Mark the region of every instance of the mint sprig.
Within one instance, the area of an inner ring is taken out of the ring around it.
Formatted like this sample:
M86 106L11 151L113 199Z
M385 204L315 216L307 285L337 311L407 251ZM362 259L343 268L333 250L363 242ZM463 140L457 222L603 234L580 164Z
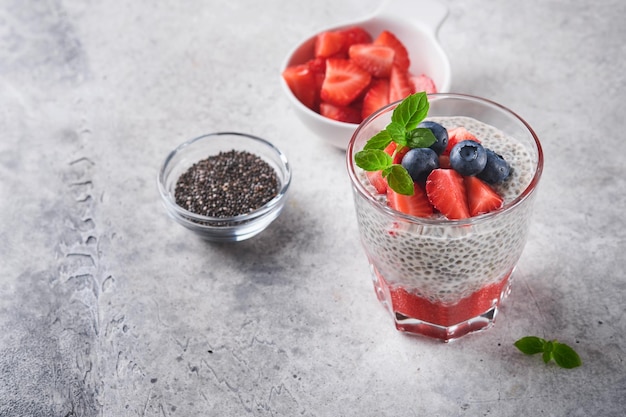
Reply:
M390 123L381 131L368 140L363 149L355 154L355 162L357 166L366 171L382 171L382 175L387 181L390 188L400 194L413 195L414 191L413 181L406 169L399 164L393 164L393 157L387 154L384 150L392 141L396 143L396 153L406 148L430 147L437 140L430 129L417 127L422 120L428 115L429 105L425 91L407 96L393 111Z
M542 353L542 358L545 364L553 359L557 365L563 368L570 369L582 365L582 362L578 354L569 346L556 340L548 341L535 336L528 336L520 339L513 344L524 354L531 355Z

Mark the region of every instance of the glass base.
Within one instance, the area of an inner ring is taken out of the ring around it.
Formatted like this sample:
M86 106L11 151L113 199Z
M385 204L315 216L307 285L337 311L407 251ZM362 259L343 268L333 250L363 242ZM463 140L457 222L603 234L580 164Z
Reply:
M512 271L499 282L487 286L453 304L435 303L427 299L411 293L400 287L396 288L390 287L386 281L374 266L372 266L374 286L378 299L392 315L397 329L412 334L420 335L438 339L448 342L470 333L485 330L493 325L501 302L510 292L510 288Z

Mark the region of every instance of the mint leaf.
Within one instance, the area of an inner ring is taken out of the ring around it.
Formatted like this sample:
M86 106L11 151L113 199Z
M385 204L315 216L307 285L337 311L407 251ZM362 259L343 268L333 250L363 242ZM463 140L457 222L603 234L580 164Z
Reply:
M370 149L378 149L382 150L388 146L392 141L392 137L386 129L381 131L377 134L368 140L363 149L365 150Z
M429 147L436 142L436 138L430 129L426 128L415 128L409 132L406 136L406 145L412 148L425 148Z
M522 352L527 355L531 355L543 352L544 348L545 340L538 337L533 336L529 336L521 339L515 342L514 345Z
M394 109L391 121L401 125L408 131L415 129L420 122L425 118L428 113L429 107L429 103L425 92L418 92L407 97Z
M391 156L382 150L378 149L369 149L363 150L355 154L355 163L362 169L366 171L374 171L383 170L387 168L392 165L392 160Z
M407 146L412 148L419 147L429 147L437 140L429 129L417 129L417 125L427 116L429 108L427 95L424 91L406 97L392 112L391 121L384 129L369 139L362 150L354 155L356 165L362 169L368 171L382 170L383 175L391 189L400 194L407 195L414 195L414 182L404 167L398 164L393 164L393 158L383 151L391 142L397 143L398 147Z
M548 341L538 337L532 336L528 336L520 339L513 344L522 352L529 355L533 355L538 353L542 353L542 358L545 364L551 361L549 360L554 360L557 365L563 368L569 369L577 367L582 365L582 362L578 354L569 346L556 340Z
M407 145L407 141L406 139L407 133L405 128L402 124L392 121L385 129L388 133L394 142L401 145Z
M547 342L543 352L542 357L543 361L547 364L552 358L552 346L551 342Z
M386 178L388 184L391 189L400 194L407 195L414 195L414 184L412 179L408 173L405 168L398 164L394 164L389 167L383 170L382 174L384 178Z
M565 344L554 341L553 343L552 356L555 361L560 367L568 369L574 368L583 364L578 354L569 346Z

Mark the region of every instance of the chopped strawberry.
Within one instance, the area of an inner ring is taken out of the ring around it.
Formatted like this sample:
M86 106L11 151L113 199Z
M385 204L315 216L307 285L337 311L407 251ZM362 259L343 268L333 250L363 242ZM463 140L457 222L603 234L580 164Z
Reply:
M396 148L392 156L393 160L393 164L401 164L402 160L405 155L411 148L407 146L403 146L399 149Z
M406 47L392 32L385 30L374 39L362 26L349 26L342 29L328 30L320 33L315 37L311 55L305 64L291 66L284 71L283 75L294 94L304 105L321 114L320 106L323 101L336 107L350 107L350 109L340 109L325 107L325 113L344 120L353 120L349 123L359 123L375 111L392 102L398 101L417 91L416 88L431 92L434 86L425 75L416 77L408 72L410 61ZM358 121L353 117L354 109L361 109L361 114Z
M463 177L455 171L451 169L443 169L439 168L432 171L429 175L426 182L426 193L431 204L442 214L447 218L451 220L462 219L470 217L466 191Z
M316 57L311 59L306 63L311 71L315 73L320 73L324 74L326 70L326 58L318 57Z
M437 89L433 80L425 74L422 74L417 76L411 76L410 78L412 83L414 87L415 92L420 92L424 91L428 94L436 93Z
M329 103L325 102L321 102L319 108L320 106L320 114L328 118L339 121L349 123L354 123L358 124L361 120L361 112L359 108L348 106L339 106Z
M386 194L388 187L387 181L383 178L381 169L377 171L367 171L366 174L370 182L375 188L379 194Z
M502 197L498 194L486 183L474 176L466 176L464 179L468 202L470 215L475 216L481 214L488 213L501 207L503 202Z
M315 105L312 109L319 112L320 96L321 87L322 87L325 76L326 64L326 58L317 57L310 60L306 63L311 71L313 72L315 80L316 92L316 96Z
M398 144L397 143L392 141L384 148L384 152L393 157Z
M306 64L302 64L289 67L284 70L282 74L283 77L289 87L298 100L311 109L315 109L318 94L316 84L316 79L314 74Z
M457 143L464 140L472 140L480 143L480 142L475 135L470 132L464 127L455 127L457 128L448 129L448 132L449 136L454 136L456 139Z
M355 44L350 47L348 52L350 60L367 71L373 76L383 78L389 77L391 70L395 53L393 49L390 47L382 45L364 44Z
M343 29L333 30L320 33L316 36L314 51L315 57L330 58L347 58L350 46L357 44L368 44L373 42L371 35L363 28L358 26L354 26Z
M363 99L362 114L362 118L364 119L376 111L389 103L389 81L385 78L380 78L372 81Z
M398 211L417 217L430 217L433 213L433 209L423 189L418 185L414 183L414 194L411 196L400 194L389 188L387 191L387 200L390 207Z
M439 156L439 167L445 169L450 169L451 167L450 162L450 158L449 154L447 155L443 155L443 154Z
M394 49L395 53L394 58L394 64L398 66L402 71L408 71L410 66L410 61L408 52L406 48L402 42L392 33L386 30L381 32L378 37L374 41L374 45L381 45L388 46Z
M402 159L404 156L411 148L404 146L398 150L396 142L390 142L390 144L385 147L384 151L392 157L392 164L401 164Z
M463 127L456 127L447 129L448 133L448 143L446 148L441 155L449 156L450 152L455 145L460 142L464 140L472 140L480 143L480 141L470 132L465 128Z
M390 84L389 99L390 103L396 101L401 100L415 92L413 85L409 77L409 73L403 70L395 64L392 68L390 75Z
M373 39L369 32L358 26L355 26L344 29L337 30L343 36L344 50L347 54L349 47L356 44L367 44L372 43Z
M337 31L325 31L318 34L315 41L314 52L315 57L327 58L336 56L344 51L344 44L345 36Z
M349 104L361 94L369 84L371 80L371 75L347 59L328 59L326 63L326 75L321 90L321 99L329 103L341 106L345 106Z

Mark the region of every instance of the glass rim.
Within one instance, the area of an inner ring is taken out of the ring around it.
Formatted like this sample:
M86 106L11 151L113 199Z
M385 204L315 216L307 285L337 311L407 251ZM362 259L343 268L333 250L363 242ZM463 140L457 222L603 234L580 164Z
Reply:
M513 210L530 197L537 187L543 171L544 159L542 147L538 137L532 127L518 114L506 107L492 100L468 94L456 93L433 93L427 95L428 99L437 99L454 98L478 102L505 113L522 123L532 137L537 149L537 160L532 179L527 186L516 198L499 209L491 212L463 219L452 220L443 218L425 218L413 216L393 209L385 204L381 204L365 187L359 179L354 162L354 149L357 136L372 120L400 104L401 100L389 104L381 108L366 118L357 128L350 139L346 152L346 162L349 176L353 187L361 197L365 198L370 204L387 215L402 219L409 222L421 225L438 226L461 226L485 222L495 217Z

